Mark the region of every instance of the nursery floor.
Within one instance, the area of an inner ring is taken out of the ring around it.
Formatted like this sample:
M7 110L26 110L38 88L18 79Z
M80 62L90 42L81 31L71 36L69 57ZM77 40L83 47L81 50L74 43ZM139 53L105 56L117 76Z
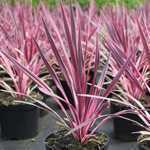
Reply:
M0 141L0 150L45 150L44 140L47 135L52 132L56 130L56 127L55 120L51 113L49 113L49 114L40 119L40 131L37 137L35 137L35 139L24 140L16 141L3 141L1 138ZM113 133L112 122L110 121L102 130L108 133L112 139L111 140L108 150L136 150L136 143L132 142L128 142L124 143L116 140L111 137L113 137Z

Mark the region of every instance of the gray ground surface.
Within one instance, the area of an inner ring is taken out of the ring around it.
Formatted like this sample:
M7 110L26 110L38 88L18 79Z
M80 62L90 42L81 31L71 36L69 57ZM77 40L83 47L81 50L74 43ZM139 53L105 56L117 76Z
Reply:
M55 120L51 113L49 113L49 114L40 119L39 133L37 137L35 137L35 139L24 140L18 141L3 141L1 138L0 141L0 150L45 150L44 140L49 134L50 133L56 130L56 127ZM106 132L110 135L111 140L110 142L109 149L107 150L135 150L136 148L136 143L132 142L128 143L119 142L112 138L113 136L113 130L112 123L111 121L101 129Z

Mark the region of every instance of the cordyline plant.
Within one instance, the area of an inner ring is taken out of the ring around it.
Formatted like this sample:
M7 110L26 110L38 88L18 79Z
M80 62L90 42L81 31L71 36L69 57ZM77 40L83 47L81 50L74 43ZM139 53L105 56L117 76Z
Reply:
M42 64L43 64L37 52L37 49L33 40L33 38L34 38L40 42L41 38L40 23L36 21L38 16L32 15L32 9L28 6L18 5L11 8L11 6L5 5L3 6L1 10L0 19L0 29L1 37L0 41L1 45L1 49L4 49L6 53L13 57L15 59L23 65L24 65L35 74L39 75ZM32 90L31 89L32 80L14 65L10 62L8 58L0 52L0 68L5 72L4 76L0 76L0 84L2 88L8 92L9 92L15 97L18 99L23 100L24 95L29 95ZM4 77L7 76L7 78Z
M108 13L106 14L103 13L103 16L107 30L108 33L105 34L109 35L104 39L104 45L105 49L113 53L112 54L113 59L112 59L110 64L113 75L117 74L116 73L119 69L122 64L126 61L128 57L132 54L132 57L130 61L131 64L129 68L127 68L125 73L120 79L121 87L123 87L123 89L134 97L138 99L140 99L145 95L146 91L146 87L145 82L148 82L149 78L148 77L148 68L145 64L145 50L141 49L140 37L140 33L138 30L137 25L141 25L139 23L135 22L136 20L126 8L122 7L119 7L115 9L109 9Z
M1 53L6 57L16 66L34 81L38 85L40 90L44 93L48 95L53 97L53 100L57 102L65 116L65 118L59 117L64 124L68 129L73 129L68 133L72 133L75 139L79 141L83 144L87 143L89 139L95 136L95 133L99 127L103 125L104 122L110 118L110 117L103 115L104 110L109 106L107 101L105 99L110 93L113 89L125 69L128 65L130 58L130 56L125 63L124 63L119 71L107 88L108 89L103 89L103 85L107 70L108 70L110 55L104 68L101 72L101 74L97 82L96 82L98 66L100 61L99 58L100 57L99 52L98 34L95 40L96 40L94 50L92 54L95 58L94 65L94 76L90 87L89 94L99 96L100 94L103 98L96 100L95 98L85 97L81 96L87 93L87 76L85 64L85 56L83 52L83 46L81 42L81 37L84 36L82 30L81 31L83 24L82 20L78 21L79 24L76 24L76 19L75 13L72 7L70 7L70 17L68 17L66 10L63 5L61 5L62 19L64 24L61 29L64 31L64 36L66 37L66 41L68 45L68 49L66 51L66 47L63 47L62 39L59 39L60 44L62 44L62 49L63 55L60 54L58 49L52 36L48 29L46 22L43 20L44 27L46 32L49 43L58 63L65 80L67 83L73 97L74 104L70 103L70 101L67 96L62 86L58 76L55 72L52 66L49 64L43 51L35 40L35 43L38 50L45 65L57 87L61 91L63 98L56 95L50 87L41 79L35 74L26 67L24 66L11 56L7 53L1 49ZM70 110L66 111L64 107L61 102L61 101L65 102ZM40 101L41 106L42 106L49 110L52 110ZM99 117L101 119L101 123L95 124ZM57 33L58 29L56 27L52 29ZM70 27L68 24L70 20Z
M150 85L150 48L149 44L150 38L150 30L148 22L147 22L149 18L148 17L147 9L149 8L149 4L146 8L145 6L144 17L140 16L140 22L137 18L137 22L140 34L143 47L145 61L145 65L148 69L148 82L147 86L148 90L149 91L147 95L150 95L150 87L149 89ZM149 146L150 138L150 120L149 109L147 113L146 111L145 111L146 121L149 123L145 124L146 130L140 132L141 136L139 137L138 142L142 143L146 142ZM150 97L150 96L148 96L147 99L148 102ZM149 108L149 104L148 107Z
M125 9L121 9L115 10L112 9L108 15L104 15L105 20L108 33L108 36L104 40L104 44L105 48L111 52L113 59L110 64L113 71L117 71L122 63L124 63L128 57L132 52L132 56L130 60L130 63L125 72L123 76L120 78L121 86L125 89L126 93L121 90L121 93L125 98L120 97L120 101L115 101L129 108L129 113L133 113L139 116L142 122L138 122L124 117L123 114L125 114L128 112L122 112L119 117L129 120L137 124L142 127L144 131L138 132L143 135L139 138L139 142L150 141L150 122L149 105L144 105L138 100L143 98L141 97L144 96L144 100L149 104L149 95L150 91L149 84L149 57L149 32L148 15L149 15L148 11L148 7L143 7L142 9L134 10L132 14ZM118 58L117 60L116 62L116 58ZM112 74L116 74L115 72Z
M139 136L138 142L147 144L145 146L149 145L150 141L150 111L149 107L150 107L149 103L150 95L150 43L149 45L150 39L150 27L148 22L149 22L150 17L148 12L149 12L150 5L147 2L142 8L138 8L140 9L134 11L134 16L133 14L132 19L134 23L134 30L135 28L140 40L139 43L137 50L139 52L137 56L138 57L137 62L135 65L135 67L141 66L142 67L138 70L141 74L141 81L143 82L144 88L142 87L144 91L144 98L146 102L146 105L142 106L144 105L139 101L139 97L135 97L135 98L130 95L130 100L131 98L134 102L134 107L131 108L132 112L136 113L141 119L143 121L137 123L143 127L143 131L140 131L141 136Z
M76 18L76 22L77 26L74 28L76 28L74 32L79 29L78 25L81 21L82 23L80 29L82 33L82 36L80 37L82 48L83 54L85 58L85 61L86 69L89 73L89 70L94 67L94 55L92 55L94 50L95 42L95 35L96 37L95 31L100 29L101 22L96 12L95 4L92 1L88 10L84 11L79 7L81 6L75 7L74 6L74 10ZM64 30L61 30L59 29L63 27L62 15L60 14L62 13L60 8L59 6L55 8L56 9L50 12L52 13L49 13L49 10L44 6L46 5L42 5L40 6L42 10L41 12L41 16L45 16L44 19L47 23L47 28L48 26L49 31L51 31L51 34L55 41L55 44L63 56L63 52L65 48L67 52L69 48L68 46L68 43L65 37ZM64 8L66 12L67 18L69 18L70 17L69 8L68 6L64 6ZM71 23L69 19L68 19L67 19L69 27L70 25L71 27Z

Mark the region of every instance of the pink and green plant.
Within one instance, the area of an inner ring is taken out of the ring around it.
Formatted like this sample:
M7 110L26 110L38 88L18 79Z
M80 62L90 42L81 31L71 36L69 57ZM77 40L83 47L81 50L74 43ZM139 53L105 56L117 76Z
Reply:
M138 29L138 25L140 25L137 21L135 15L132 15L137 12L135 11L133 14L126 9L124 7L122 8L120 7L116 9L109 9L109 13L107 15L103 15L104 17L108 33L106 34L108 35L104 40L104 45L105 49L111 52L113 57L110 64L112 72L114 76L118 70L119 69L121 64L132 54L131 63L131 67L127 68L125 73L124 74L120 79L121 87L123 87L123 89L134 97L138 99L140 99L145 95L146 91L145 82L147 83L149 81L148 74L148 68L145 64L146 61L145 56L145 50L141 49L141 38L140 33Z
M15 6L12 8L8 5L4 5L1 10L0 19L0 26L1 40L0 38L1 47L5 52L14 58L19 62L24 65L35 74L38 75L40 74L40 70L43 63L42 62L37 51L37 49L33 40L34 37L38 41L42 40L40 38L40 25L38 21L37 23L37 16L32 15L32 11L31 7L27 6L19 5ZM0 84L2 88L3 86L3 91L8 92L14 97L18 99L22 99L23 100L24 95L29 95L32 91L32 80L20 70L15 66L11 63L7 57L1 53L0 54L0 68L6 73L0 79Z
M139 142L145 142L145 141L149 142L150 125L149 102L150 89L149 85L150 81L150 72L149 68L150 60L149 62L150 55L149 40L149 16L148 10L150 9L148 4L140 8L131 12L125 9L122 9L120 14L120 8L117 10L111 10L109 15L105 16L106 27L107 25L108 36L104 40L104 45L106 49L112 53L113 60L110 64L113 74L119 69L122 59L126 60L129 55L133 55L130 60L131 61L124 74L120 79L121 89L120 87L122 98L119 94L119 98L116 102L127 107L128 109L129 113L133 113L139 116L141 120L140 122L126 118L122 115L127 113L127 111L123 112L123 111L116 117L120 117L126 119L135 123L142 127L145 131L141 131L134 134L142 133L142 137L139 138ZM144 99L144 106L142 101L138 101ZM123 88L125 91L124 93Z
M123 73L130 63L131 56L127 58L127 61L125 61L121 64L121 68L105 90L103 87L104 81L109 65L111 54L109 55L106 63L97 82L96 81L97 76L97 72L100 61L100 56L99 52L103 53L99 48L99 35L96 29L94 29L90 37L91 39L95 32L95 45L93 49L91 54L94 59L94 76L90 85L89 93L87 93L87 78L88 76L86 72L86 60L85 53L87 50L87 46L83 44L81 39L85 36L86 42L87 44L89 41L89 35L84 36L84 30L82 30L86 22L82 22L82 18L87 17L83 15L85 14L76 13L78 6L75 10L70 6L69 16L66 10L62 4L60 7L62 15L61 17L63 24L61 30L66 39L67 47L64 46L62 38L60 37L59 28L55 25L53 29L57 34L61 47L61 53L55 42L55 38L52 35L48 28L47 22L43 19L43 22L47 37L52 50L59 66L64 78L67 83L73 97L74 104L71 104L62 86L59 78L57 74L51 65L50 65L44 52L40 47L36 38L34 41L42 59L53 80L57 87L61 91L63 98L56 95L52 89L41 79L33 72L29 70L29 69L3 50L0 51L4 56L12 62L12 64L22 71L36 83L41 91L47 95L52 96L54 101L59 105L61 109L65 116L65 118L59 117L64 124L70 131L73 135L75 139L79 141L83 144L88 142L89 139L95 136L95 133L99 127L103 125L111 116L103 115L104 111L109 107L109 103L105 100L114 88L117 82ZM101 95L103 97L98 100L95 98L86 97L82 96L87 94L97 96ZM69 110L67 112L61 102L61 101L65 102L68 106ZM38 102L46 109L51 110L48 106L36 100ZM94 123L101 117L101 121L97 124ZM57 113L53 111L55 114ZM80 19L77 21L75 20Z

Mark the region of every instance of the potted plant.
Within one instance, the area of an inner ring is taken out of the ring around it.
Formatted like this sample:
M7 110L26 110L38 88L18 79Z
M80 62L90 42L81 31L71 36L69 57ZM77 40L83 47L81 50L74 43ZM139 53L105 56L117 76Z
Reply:
M116 10L112 9L110 10L109 14L104 16L108 33L108 37L104 39L104 45L106 49L107 50L111 52L112 52L112 56L115 60L112 60L110 64L113 76L114 75L115 75L117 70L119 69L121 64L123 63L123 59L127 59L132 52L131 64L130 69L127 69L125 74L120 78L120 88L121 88L129 94L140 101L142 101L146 94L146 88L144 83L143 85L143 77L146 83L147 81L148 83L148 68L145 64L144 55L145 51L141 47L140 37L140 33L138 30L138 24L136 20L136 17L131 14L124 8L120 9L120 6L117 10L117 7ZM132 134L132 132L136 132L142 129L134 123L128 120L124 120L120 118L114 118L113 120L114 130L114 134L116 138L123 140L129 141L136 140L137 136ZM112 102L111 105L111 112L114 113L122 110L129 109L125 106L117 103ZM135 114L128 113L130 114L125 114L124 117L135 120L140 121L142 120ZM127 100L132 102L131 98L126 97ZM118 58L118 61L116 61L116 58ZM122 15L119 14L121 13Z
M1 52L0 54L1 58L0 59L3 68L7 73L10 76L11 82L7 83L8 82L2 79L4 78L1 78L0 82L1 88L2 86L4 90L0 90L3 91L0 95L1 95L0 102L1 121L2 137L8 139L15 139L30 138L34 137L37 133L38 127L38 123L39 111L36 107L32 106L29 106L25 104L19 104L15 103L15 100L25 101L27 100L31 101L26 97L33 94L34 99L35 98L39 97L40 95L34 93L34 91L32 94L31 86L30 86L32 82L23 72L17 70L19 69L13 65L12 64ZM35 66L37 70L38 66L37 64L38 60L35 59L33 65L32 63L28 64L26 64L28 68L32 70L33 72L38 73L34 69ZM20 56L16 54L17 58L15 58L21 62L22 58L23 57L17 57Z
M145 103L149 106L150 92L150 88L149 90L150 84L150 79L149 81L150 77L149 79L150 71L150 54L149 56L150 51L148 39L146 35L149 35L149 30L147 30L148 25L149 26L146 21L148 20L149 13L148 12L149 5L147 3L142 9L144 13L144 15L147 17L143 18L142 17L137 20L139 30L140 34L143 47L144 55L144 61L145 59L144 63L145 65L148 69L147 73L148 75L148 83L146 84L147 90L147 95L145 95L145 97L147 101L146 102L148 103ZM150 111L148 106L148 109L146 106L147 111L145 111L143 116L146 121L145 122L144 127L145 125L145 130L143 130L139 133L141 134L138 139L138 144L139 150L145 150L150 149L150 143L149 141L150 135L149 129L150 125L149 114Z
M0 68L6 73L0 77L0 84L1 88L0 101L0 118L2 133L2 137L6 139L22 139L31 138L37 135L38 131L38 127L39 109L32 105L32 106L25 104L19 104L15 102L16 100L25 101L32 101L30 97L31 95L35 98L42 99L41 95L38 93L33 91L34 87L32 85L32 80L10 62L8 58L0 52ZM32 36L37 40L36 35L32 34L33 33L37 34L32 30L28 30L31 23L28 19L32 16L24 13L31 9L26 7L18 5L20 6L14 6L14 8L10 10L9 6L4 6L0 13L4 16L1 20L0 26L1 28L1 47L5 52L24 65L38 76L40 73L40 69L42 65L42 61L41 61L36 49ZM15 20L16 24L12 23ZM22 10L26 11L21 13ZM28 34L31 33L32 37Z
M107 97L113 89L122 74L129 63L130 57L127 60L122 66L120 70L106 89L103 89L103 85L106 74L109 64L109 59L108 59L104 68L101 72L100 79L96 82L97 71L99 62L99 51L98 34L96 37L95 48L93 54L95 59L94 64L94 75L89 92L87 94L87 74L85 68L85 60L82 49L81 37L83 33L81 30L82 21L78 26L78 30L75 30L77 25L75 22L75 16L72 7L70 7L70 17L68 18L65 10L63 5L61 5L61 10L64 23L64 30L68 45L68 49L62 49L63 55L60 54L56 44L51 35L49 31L45 21L43 21L47 37L60 68L66 82L71 92L73 97L74 105L71 103L66 95L66 92L63 88L59 79L52 66L48 62L43 51L39 46L35 40L35 42L40 54L42 59L58 89L60 90L64 98L58 96L54 92L46 83L27 68L21 64L12 57L3 51L1 51L10 61L33 80L39 87L42 92L52 97L57 102L65 116L66 117L60 117L57 113L53 111L57 116L63 124L65 126L65 130L58 131L49 135L46 139L46 149L68 149L106 149L109 140L106 134L101 133L97 133L97 129L103 125L110 117L109 115L103 115L104 110L108 108L109 104L106 100L102 99ZM90 94L96 96L100 94L103 98L96 100L94 97L90 98L83 95ZM67 112L61 102L61 101L65 102L69 109ZM41 102L38 102L45 108L52 111L51 109ZM68 26L68 24L69 18L72 26Z
M30 62L33 56L36 55L36 49L34 46L33 37L37 40L39 41L40 45L45 51L46 52L49 47L47 43L46 36L44 36L43 31L44 33L44 29L41 23L42 22L38 20L38 17L43 15L43 13L48 8L41 9L42 5L40 5L36 8L32 8L31 6L23 4L17 3L12 7L12 9L10 5L5 5L2 7L1 14L3 17L0 18L1 21L0 26L0 32L2 36L0 42L3 49L7 49L7 50L16 48L22 51L23 51L25 58L27 62ZM50 79L45 76L44 69L44 64L43 66L42 63L38 65L41 65L39 73L38 73L40 77L41 77L45 80L49 80ZM43 101L47 102L46 101L47 97L44 95L40 93L39 89L33 84L32 84L34 92L37 92L37 94L41 94L42 102ZM49 52L47 57L49 58L51 65L55 65L55 61L53 55ZM40 110L40 116L42 116L46 114L45 110ZM50 14L51 13L47 11L47 13L49 13Z

